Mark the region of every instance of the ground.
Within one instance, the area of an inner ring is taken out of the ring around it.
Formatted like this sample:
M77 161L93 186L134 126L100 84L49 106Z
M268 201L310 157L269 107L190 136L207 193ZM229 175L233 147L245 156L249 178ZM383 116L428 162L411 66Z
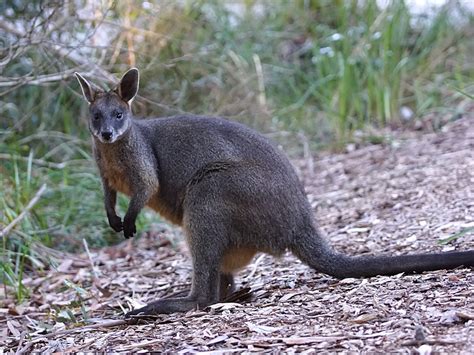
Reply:
M277 259L262 255L239 274L239 287L251 287L250 293L237 294L235 302L217 304L207 309L180 314L163 315L142 324L128 325L120 318L124 312L154 299L189 289L191 268L179 230L161 223L138 239L76 256L57 254L59 265L45 274L25 279L25 284L34 291L30 300L20 305L9 299L3 301L0 316L0 345L7 351L31 352L84 351L252 352L365 351L413 353L472 353L474 348L474 275L471 269L464 268L413 275L339 280L317 273L290 255ZM435 132L423 126L421 130L406 129L386 130L385 144L352 146L344 153L323 153L294 162L305 186L319 224L336 249L352 255L387 253L391 254L474 249L474 120L472 115L447 124Z

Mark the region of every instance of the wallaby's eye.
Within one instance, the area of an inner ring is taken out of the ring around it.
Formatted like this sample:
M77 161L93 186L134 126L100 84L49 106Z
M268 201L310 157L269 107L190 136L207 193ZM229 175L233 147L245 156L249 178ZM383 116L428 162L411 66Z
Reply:
M97 113L95 114L94 114L93 118L94 116L94 120L96 120L96 121L100 119L100 115Z
M116 117L118 119L122 119L123 115L123 113L121 112L117 112Z

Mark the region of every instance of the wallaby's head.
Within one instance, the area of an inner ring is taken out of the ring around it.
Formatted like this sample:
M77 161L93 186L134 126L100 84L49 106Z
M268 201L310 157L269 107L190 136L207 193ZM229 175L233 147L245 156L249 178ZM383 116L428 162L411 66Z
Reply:
M125 73L117 87L113 90L105 91L95 88L84 78L80 74L76 73L75 74L80 84L84 97L89 104L89 128L92 134L99 140L104 143L112 143L118 140L127 132L131 125L132 114L130 106L137 93L139 84L139 72L137 68L132 68Z

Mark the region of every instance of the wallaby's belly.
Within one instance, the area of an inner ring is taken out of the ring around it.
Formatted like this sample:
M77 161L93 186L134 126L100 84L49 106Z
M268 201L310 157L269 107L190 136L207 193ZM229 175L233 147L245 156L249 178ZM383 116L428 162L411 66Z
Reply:
M247 248L242 247L240 248L233 249L224 254L223 258L221 263L220 270L225 273L231 273L240 269L244 267L249 264L252 259L257 252L257 249L249 247Z
M181 216L170 208L169 206L160 199L158 191L149 199L146 205L151 208L173 224L180 225L182 224L182 216ZM131 189L126 177L116 170L114 173L107 175L108 181L111 188L124 194L131 197Z
M169 221L177 225L182 225L182 214L176 212L161 199L158 192L151 197L152 198L148 201L147 206L153 209L163 217Z

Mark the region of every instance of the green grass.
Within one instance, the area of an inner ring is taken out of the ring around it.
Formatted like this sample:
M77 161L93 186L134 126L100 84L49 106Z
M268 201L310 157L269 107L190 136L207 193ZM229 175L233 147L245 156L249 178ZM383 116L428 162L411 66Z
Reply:
M227 116L267 133L285 131L295 138L303 134L314 147L343 147L352 140L354 131L366 131L366 142L376 144L382 141L370 128L403 124L398 114L403 106L410 107L417 120L432 112L452 112L453 118L463 109L462 101L472 96L472 84L474 75L472 33L473 17L463 10L458 18L451 16L450 7L443 8L429 21L411 15L403 1L392 1L386 9L377 8L375 1L295 1L247 0L238 16L228 9L226 2L216 1L187 1L181 6L174 1L160 1L160 12L144 9L137 0L130 9L119 1L107 12L106 20L118 24L128 17L132 26L130 43L124 36L128 31L117 31L108 48L90 53L92 60L118 76L130 66L132 43L136 64L142 73L140 96L133 107L138 115L164 115L182 112ZM90 140L87 128L87 108L81 97L79 86L72 78L39 86L29 85L0 89L0 225L7 225L22 212L43 183L48 188L33 208L2 242L0 269L2 281L18 300L25 298L29 292L22 284L24 275L47 268L54 260L41 246L70 251L83 251L82 238L93 248L122 240L107 226L98 176L91 157ZM40 43L27 49L3 68L2 76L14 78L28 73L47 74L75 67L74 63L54 55ZM64 32L72 39L81 37L92 24L73 19L49 34L53 43ZM33 1L25 11L16 9L10 20L25 18L32 24L37 5ZM154 220L142 214L138 226L142 231ZM119 202L122 216L128 201L122 197ZM0 8L6 15L9 4L2 4ZM2 59L8 54L0 49Z
M463 86L472 81L473 67L465 64L463 56L469 51L467 27L456 26L450 15L450 8L444 7L431 21L413 18L403 1L394 1L383 11L371 0L358 7L354 1L334 1L288 2L250 1L240 23L229 25L230 14L217 2L203 6L189 6L188 13L176 9L167 11L173 14L151 19L146 27L172 37L161 46L152 46L153 40L137 45L140 62L146 63L143 95L152 98L157 98L185 111L224 114L248 123L261 130L279 130L302 131L314 141L343 144L351 139L352 133L369 125L378 126L399 122L399 112L402 106L408 106L420 118L434 108L442 106L445 98L455 92L448 84L457 83ZM265 16L254 15L253 6L265 4ZM217 21L209 21L206 15L211 8ZM176 63L169 64L175 58L182 58ZM262 69L259 77L259 62Z
M56 147L57 153L66 155L62 150L70 152L70 159L64 159L59 163L46 160L35 156L32 149L24 157L12 151L9 159L4 155L1 160L0 201L0 221L5 227L23 212L42 184L46 184L47 188L38 201L31 210L8 235L2 238L2 248L0 256L0 277L3 284L11 286L16 298L20 300L29 294L22 284L23 274L31 272L42 273L43 269L55 263L50 254L45 252L43 245L69 252L83 251L82 239L86 239L92 248L122 241L122 236L113 232L108 226L103 208L100 181L93 162L89 154L88 141L77 140L77 138L57 132L49 131L47 137L54 137L50 143ZM145 230L149 223L145 215L141 215L137 223L139 230ZM39 139L44 140L43 135L39 134L22 138L26 145ZM119 210L123 214L126 209L127 201L122 195L119 201ZM16 145L8 141L0 146L3 151L9 151L8 147Z

